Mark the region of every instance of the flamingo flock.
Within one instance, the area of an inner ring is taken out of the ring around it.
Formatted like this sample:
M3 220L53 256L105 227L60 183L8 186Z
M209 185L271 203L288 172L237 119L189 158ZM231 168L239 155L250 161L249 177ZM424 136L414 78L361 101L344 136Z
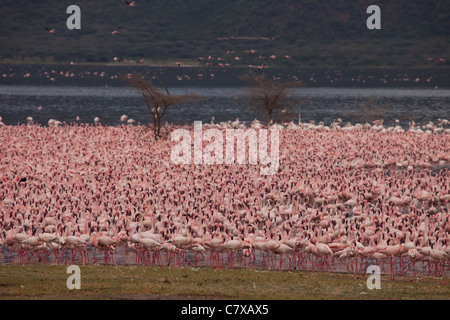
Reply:
M169 140L155 140L148 128L138 125L103 126L99 123L42 126L31 123L13 126L0 125L0 263L100 263L115 264L119 254L133 255L135 264L153 265L228 267L249 267L273 269L364 273L369 265L376 264L393 278L401 274L448 276L450 247L450 131L442 126L417 127L412 124L408 130L384 127L382 121L375 124L342 125L339 121L328 127L299 121L298 124L272 125L272 129L280 129L280 165L278 173L272 176L260 176L259 165L176 165L170 162L170 153L174 143ZM238 121L209 125L225 131ZM251 128L266 127L255 120ZM166 126L168 132L179 126ZM124 114L121 122L128 121Z

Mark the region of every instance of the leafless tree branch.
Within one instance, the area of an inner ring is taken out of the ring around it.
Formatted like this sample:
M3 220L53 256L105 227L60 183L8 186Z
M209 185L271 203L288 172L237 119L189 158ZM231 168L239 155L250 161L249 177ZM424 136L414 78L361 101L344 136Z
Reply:
M161 121L170 107L176 105L196 99L200 99L200 96L196 94L178 95L172 95L165 84L158 78L156 78L163 90L159 88L150 81L146 80L142 74L134 73L133 74L124 76L124 80L128 82L136 88L143 96L150 113L154 125L153 127L155 139L161 138Z
M269 121L272 121L274 116L280 117L290 115L290 112L294 106L299 104L303 101L294 96L292 90L293 89L303 86L303 85L300 81L282 82L270 79L263 75L251 72L241 78L252 86L245 89L244 93L238 96L241 101L251 106L258 112L268 113Z

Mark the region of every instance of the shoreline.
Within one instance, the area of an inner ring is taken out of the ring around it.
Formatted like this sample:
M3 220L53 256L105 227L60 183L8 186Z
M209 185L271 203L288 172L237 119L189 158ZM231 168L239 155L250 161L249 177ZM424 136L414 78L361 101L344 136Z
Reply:
M447 119L440 119L445 125L439 122L437 126L431 121L423 123L415 123L409 126L396 124L388 126L383 126L383 120L379 120L364 122L345 122L334 121L329 124L313 121L297 123L293 121L276 121L271 125L267 125L261 122L256 118L250 123L240 123L236 124L230 120L216 123L201 122L204 129L217 129L221 130L234 129L271 129L284 130L292 132L299 131L315 131L325 133L338 132L364 132L421 134L450 134L450 121ZM27 122L19 122L15 124L4 124L0 114L0 127L11 127L34 126L43 128L56 127L103 127L107 128L134 127L137 129L149 129L153 128L153 123L143 124L132 119L130 123L121 123L114 125L102 124L101 122L73 121L69 123L60 121L52 118L48 120L47 124L43 124L32 120ZM170 130L183 129L192 130L195 123L177 122L179 123L167 123L161 126L162 129Z
M23 61L19 60L0 60L0 66L5 65L21 65L25 66L30 65L57 66L87 66L110 67L150 67L159 68L159 67L180 69L187 68L199 68L228 69L249 69L249 66L244 64L238 65L234 65L230 67L221 67L217 65L210 66L206 65L197 64L191 61L191 64L183 64L178 67L174 61L166 62L151 64L152 63L110 62L78 62L64 61L58 62L54 61L50 62L30 60ZM338 65L332 66L309 66L298 64L300 65L280 66L276 65L272 67L267 67L268 69L293 70L297 69L314 70L330 70L334 69L341 70L441 70L450 71L450 65L435 66L425 65L410 66L406 67L386 66L388 65L372 66L363 65L357 66L342 66Z
M135 72L143 73L150 78L159 77L170 87L184 86L215 87L244 87L249 85L240 78L253 69L247 66L237 67L197 66L151 66L99 64L99 65L39 64L0 64L0 83L7 85L46 85L50 87L64 85L79 85L83 86L107 85L112 87L123 86L125 82L120 78L125 74ZM334 68L323 67L319 68L301 67L284 68L286 67L270 67L269 68L257 71L282 82L301 81L304 88L405 88L418 89L422 88L445 89L449 88L449 83L450 68L369 68L365 67L355 68Z
M400 277L393 281L381 276L381 290L370 290L365 286L369 275L355 276L342 274L277 272L279 271L263 272L248 270L211 270L205 269L126 266L117 267L95 266L80 266L81 274L81 290L69 290L66 286L67 277L66 266L0 266L0 300L19 299L24 300L45 299L78 299L171 300L281 300L328 299L350 300L409 299L417 300L426 299L449 299L448 283L449 279L423 278L414 280Z

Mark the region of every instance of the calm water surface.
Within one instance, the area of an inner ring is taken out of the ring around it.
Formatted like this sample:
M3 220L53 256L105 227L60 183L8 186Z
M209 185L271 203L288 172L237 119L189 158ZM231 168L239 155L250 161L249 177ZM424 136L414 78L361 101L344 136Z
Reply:
M248 123L255 119L265 120L264 116L239 102L238 95L242 93L245 84L240 77L248 72L249 68L185 67L177 68L163 67L57 65L0 65L0 114L5 124L26 123L26 118L30 116L38 123L46 124L50 118L69 123L74 121L78 115L84 122L93 122L93 117L99 117L103 125L118 125L120 116L125 114L143 124L150 122L149 113L142 97L122 79L127 73L138 72L144 74L148 79L159 78L176 94L198 93L203 99L170 108L165 121L176 123L209 122L213 116L217 122L239 119ZM256 72L281 81L300 80L305 86L296 91L296 95L304 101L289 114L277 119L286 121L297 120L297 115L301 112L303 121L324 121L326 125L338 118L354 123L374 120L374 116L363 118L368 109L361 111L360 106L369 102L376 111L376 117L385 118L385 124L392 125L397 118L404 127L408 127L408 121L414 120L418 123L434 122L439 118L450 118L450 76L447 69L350 69L346 70L318 68L310 69L268 69Z
M128 87L104 87L15 85L0 85L0 115L6 125L26 123L26 117L31 116L37 123L46 124L50 118L69 123L74 121L78 115L84 122L93 122L93 118L97 116L104 125L120 125L120 115L125 114L143 124L147 124L150 120L148 110L143 99L135 89ZM304 101L294 109L293 115L282 120L297 120L297 114L301 113L303 121L323 121L327 124L338 118L352 122L360 122L364 119L356 115L360 106L371 101L380 118L384 118L388 126L398 119L405 127L411 119L418 123L435 122L439 118L450 118L450 89L442 89L362 88L301 88L296 90L295 94ZM239 119L248 123L256 118L265 119L263 115L241 103L238 96L245 90L241 87L177 87L170 89L173 94L198 93L203 99L172 107L167 114L165 120L171 123L191 123L195 121L209 122L213 116L217 122Z

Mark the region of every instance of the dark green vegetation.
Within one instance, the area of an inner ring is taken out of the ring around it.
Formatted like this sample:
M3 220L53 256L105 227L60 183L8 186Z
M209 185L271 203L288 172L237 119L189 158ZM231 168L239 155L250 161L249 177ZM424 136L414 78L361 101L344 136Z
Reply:
M450 286L443 280L431 278L398 278L394 281L388 280L389 277L382 277L380 290L369 290L366 285L367 276L355 276L340 274L266 271L264 272L246 269L236 270L222 269L224 270L205 269L129 266L81 266L81 290L67 290L66 282L70 274L66 274L66 266L31 266L4 266L0 267L0 299L198 299L278 299L282 300L295 299L450 299Z
M71 1L47 0L2 0L0 6L0 61L20 61L31 58L41 62L69 61L84 62L111 62L114 57L138 60L144 58L147 63L160 63L173 64L177 61L188 63L201 63L241 65L261 65L327 67L393 66L400 67L448 66L450 61L450 4L449 0L389 1L337 0L325 1L307 0L257 1L247 0L225 1L197 0L170 0L136 1L136 7L127 7L122 0ZM66 26L66 9L71 3L81 7L81 30L68 30ZM367 15L366 10L372 3L381 7L381 30L368 30L366 26ZM57 29L53 35L46 32L45 25ZM207 56L222 57L221 61L207 60ZM111 35L112 30L120 31L118 35ZM204 57L204 61L198 62L197 57ZM256 49L256 53L242 52ZM278 57L274 60L270 59L271 54ZM283 59L288 54L292 59Z

